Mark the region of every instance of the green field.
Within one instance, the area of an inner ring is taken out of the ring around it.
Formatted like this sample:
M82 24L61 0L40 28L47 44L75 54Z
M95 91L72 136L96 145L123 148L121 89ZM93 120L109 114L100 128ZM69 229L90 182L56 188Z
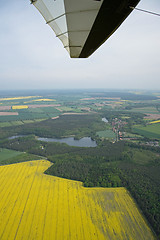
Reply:
M143 136L145 137L152 138L160 139L160 124L153 124L151 125L143 126L139 125L135 125L133 129L133 132Z
M47 120L47 118L42 118L44 119L35 119L35 122L39 122Z
M42 109L37 107L38 108L30 108L29 107L28 112L37 113L43 113L43 110Z
M14 121L10 122L13 126L15 126L25 124L21 121ZM0 122L0 124L1 124L1 123Z
M144 138L140 135L127 132L125 132L124 137L127 138Z
M70 107L62 106L64 107L58 107L59 110L65 112L74 112L74 109Z
M114 139L116 138L116 134L111 130L107 130L103 131L98 131L97 134L100 138Z
M8 127L13 125L9 122L0 122L0 127Z
M147 114L159 114L159 113L155 107L143 107L141 108L133 108L129 111L133 112L137 112Z
M39 118L41 119L26 120L21 121L21 120L5 122L0 122L0 128L6 127L17 126L18 126L29 123L40 122L45 120L49 118ZM50 114L50 117L55 117L58 115L56 114Z
M33 120L23 120L24 125L26 123L33 123L35 121Z
M4 148L0 148L0 165L6 165L16 163L28 161L34 160L38 160L42 158L41 157L36 155L24 152L17 151L13 150L6 149Z
M15 157L21 154L21 152L7 149L1 148L0 149L0 162L1 162L10 158Z

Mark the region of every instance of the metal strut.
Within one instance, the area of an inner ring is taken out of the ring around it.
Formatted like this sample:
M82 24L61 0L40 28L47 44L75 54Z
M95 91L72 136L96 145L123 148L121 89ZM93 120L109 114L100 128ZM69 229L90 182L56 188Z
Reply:
M134 7L130 6L129 8L133 10L136 10L144 12L150 14L155 15L160 17L160 14L158 13L152 12L147 10L141 9Z

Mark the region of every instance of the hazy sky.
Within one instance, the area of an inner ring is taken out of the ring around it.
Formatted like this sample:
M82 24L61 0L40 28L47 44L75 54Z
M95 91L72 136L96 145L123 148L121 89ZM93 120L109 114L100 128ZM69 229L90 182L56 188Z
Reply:
M1 18L0 25L0 90L7 89L53 89L76 88L94 88L147 89L160 90L160 17L158 17L140 12L135 10L125 21L117 31L91 56L87 59L70 59L60 40L56 38L54 33L50 27L46 25L44 19L33 5L31 5L29 0L0 0L0 14ZM142 0L137 7L160 13L160 0Z

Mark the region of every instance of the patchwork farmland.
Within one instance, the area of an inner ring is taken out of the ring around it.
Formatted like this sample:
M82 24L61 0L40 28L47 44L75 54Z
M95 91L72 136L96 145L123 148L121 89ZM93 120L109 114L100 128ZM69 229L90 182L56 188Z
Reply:
M105 240L109 239L116 240L125 240L129 239L138 240L150 240L154 239L153 234L140 213L135 203L125 188L84 188L80 182L64 179L43 174L46 169L51 166L51 163L45 160L39 160L0 167L0 213L0 240L22 239L65 240Z

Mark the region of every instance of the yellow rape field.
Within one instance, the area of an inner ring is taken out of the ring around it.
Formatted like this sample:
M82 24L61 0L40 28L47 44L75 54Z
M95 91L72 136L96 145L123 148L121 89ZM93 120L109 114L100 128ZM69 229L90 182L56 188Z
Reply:
M31 100L23 103L27 103L40 102L52 102L57 100L53 99L48 99L42 98L44 99L39 99Z
M6 98L0 98L0 101L3 101L14 100L27 99L41 97L39 96L22 96L20 97Z
M150 124L159 123L160 123L160 120L158 120L150 122Z
M54 99L37 99L35 100L31 100L34 101L38 102L41 101L57 101Z
M42 173L52 164L45 160L39 160L30 162L14 164L0 167L0 239L3 240L65 240L115 240L150 240L154 239L151 231L125 188L84 188L81 182L74 181L46 175Z
M26 105L16 105L11 107L13 108L11 109L27 109L29 107Z

